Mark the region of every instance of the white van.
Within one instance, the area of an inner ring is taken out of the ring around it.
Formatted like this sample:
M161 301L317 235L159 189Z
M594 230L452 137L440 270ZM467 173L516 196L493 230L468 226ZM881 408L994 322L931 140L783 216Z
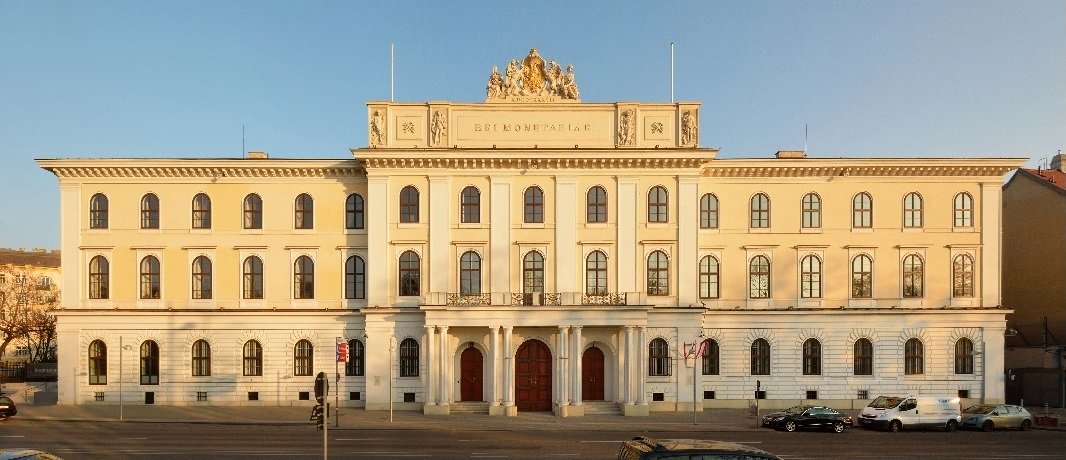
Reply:
M862 411L858 421L859 426L886 429L897 432L905 428L909 429L920 428L942 428L949 432L954 431L960 426L961 418L960 398L956 397L936 396L879 396L866 407Z

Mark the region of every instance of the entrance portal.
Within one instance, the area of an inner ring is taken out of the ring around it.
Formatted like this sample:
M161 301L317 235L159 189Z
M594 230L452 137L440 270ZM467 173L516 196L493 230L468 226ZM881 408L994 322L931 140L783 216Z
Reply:
M552 385L552 372L551 353L548 347L543 342L536 340L529 340L522 344L517 351L516 358L515 377L516 403L518 411L550 411L552 407L551 397Z
M585 351L582 356L582 400L589 401L604 401L604 354L598 347L592 346Z
M460 366L460 391L461 401L483 401L483 355L477 348L469 347L462 352Z

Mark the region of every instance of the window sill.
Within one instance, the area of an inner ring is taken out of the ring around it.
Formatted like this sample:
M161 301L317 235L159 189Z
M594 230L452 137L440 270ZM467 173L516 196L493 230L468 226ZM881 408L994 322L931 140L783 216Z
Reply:
M541 229L545 228L545 224L543 223L525 223L525 222L521 224L521 228L526 229Z
M809 233L818 234L822 233L822 228L818 227L812 228L805 228L801 227L800 232L801 233Z
M920 233L924 232L924 227L905 227L901 229L903 233Z
M975 227L969 226L971 227L954 227L952 228L952 232L957 233L977 233L977 231Z
M367 230L365 228L359 229L349 229L347 228L344 230L344 234L355 235L363 235L367 234Z
M760 234L771 233L771 228L767 227L760 227L756 228L749 228L749 233L755 233Z
M853 227L851 230L852 233L873 233L874 229L871 227Z
M585 228L592 229L601 229L608 228L608 223L602 222L586 222L585 224Z

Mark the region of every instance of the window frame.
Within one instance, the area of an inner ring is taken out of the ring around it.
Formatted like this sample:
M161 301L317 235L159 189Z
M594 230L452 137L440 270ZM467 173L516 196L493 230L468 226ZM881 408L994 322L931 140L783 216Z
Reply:
M301 339L294 345L293 352L293 376L310 376L314 375L314 346L308 339Z
M817 299L822 298L823 289L822 288L822 262L821 258L813 254L808 254L801 259L800 264L800 297L806 299Z
M160 377L160 350L158 344L152 340L145 340L140 347L140 385L159 385Z
M398 271L398 296L417 296L421 295L420 268L421 258L414 250L406 250L399 256L397 269Z
M716 340L712 339L705 339L703 343L708 343L702 356L701 369L702 375L720 375L720 346Z
M523 293L528 294L539 292L543 293L545 288L544 279L544 264L545 258L539 251L531 250L523 256L522 278L523 282Z
M607 197L607 193L604 187L597 185L588 189L586 193L586 223L607 223L609 214L607 206L608 204Z
M314 200L308 193L301 193L294 199L294 229L299 230L312 230L314 227Z
M647 193L647 221L649 224L654 223L669 223L669 193L665 186L657 185L650 188Z
M211 217L211 197L203 192L195 194L192 200L192 229L199 230L206 230L212 228Z
M348 356L345 365L345 376L365 376L365 347L362 341L355 339L350 339L348 342Z
M650 341L648 347L649 351L648 356L648 376L653 377L663 377L671 375L671 363L669 345L665 339L657 337Z
M140 229L159 229L160 227L159 213L160 209L159 200L157 196L153 193L146 193L141 200L141 218Z
M821 346L820 341L815 338L809 338L802 344L802 362L803 360L802 371L803 375L822 375L822 368L821 364L822 358Z
M920 339L916 338L909 338L905 344L905 375L920 375L924 374L924 345Z
M345 299L350 300L366 300L366 261L359 255L350 255L345 262Z
M873 286L872 287L873 278L872 274L873 268L873 258L866 254L858 254L851 260L851 297L858 299L867 299L872 298ZM860 266L856 267L857 262Z
M265 288L264 265L261 258L256 255L250 255L243 260L242 267L242 299L249 300L264 300ZM252 259L256 261L252 265Z
M244 198L242 202L242 228L246 230L261 230L263 227L263 204L262 199L257 193L249 193Z
M716 195L712 193L706 193L700 197L700 229L715 229L719 228L719 201Z
M198 339L193 343L191 351L191 360L192 376L196 377L203 376L211 376L211 348L210 343L203 339Z
M350 193L346 199L345 204L345 229L350 230L365 230L365 200L361 194L357 193Z
M768 257L764 255L760 254L752 257L749 263L749 279L748 294L750 299L771 299L771 286L772 266ZM760 262L759 266L756 266L756 262Z
M974 213L973 198L971 194L967 192L960 192L953 198L953 226L956 228L970 228L974 227Z
M873 376L873 346L872 341L864 337L860 337L853 343L853 375L860 376Z
M764 338L758 338L752 341L750 353L751 375L771 375L771 354L772 350L769 341Z
M955 298L973 298L975 295L975 262L972 256L966 253L957 255L953 258L952 267L952 296Z
M107 345L102 340L96 339L91 342L87 348L88 370L88 381L89 385L107 385Z
M243 376L263 376L263 348L259 341L251 339L245 342L242 348L242 370Z
M603 251L597 250L592 250L585 258L585 279L586 283L585 290L586 295L607 295L609 291L608 268L608 260L606 255ZM595 260L592 259L596 256Z
M204 255L201 255L194 258L191 265L191 298L195 300L209 300L213 298L213 265L211 259Z
M954 357L954 366L955 374L960 375L970 375L974 374L975 366L975 359L974 342L967 337L961 337L955 342Z
M648 254L646 261L646 294L649 296L670 296L670 265L669 258L663 250L655 250Z
M462 295L479 295L482 291L482 258L476 251L468 250L461 254L459 264L459 293Z
M153 255L147 255L141 259L139 266L139 277L140 281L139 286L139 299L144 300L159 300L161 297L161 265L159 259Z
M480 192L476 186L465 186L460 193L460 222L467 224L475 224L480 223L480 216L481 212L480 205Z
M699 299L718 299L720 295L720 274L721 270L720 261L713 255L705 255L700 259L699 268Z
M309 256L305 254L296 258L293 263L293 299L300 300L311 300L315 299L315 264L313 259Z
M902 261L902 268L901 272L902 276L902 293L904 298L924 298L924 259L918 254L912 254L905 255Z
M420 223L420 194L418 189L412 185L406 185L400 190L399 209L399 223L408 224Z
M104 255L96 255L89 260L89 271L88 288L89 299L96 300L104 300L109 299L109 261Z
M544 204L545 200L543 191L538 185L533 185L526 188L523 194L523 223L540 224L544 223Z
M867 228L873 228L873 202L872 197L869 193L864 191L857 194L853 197L852 204L852 229Z
M769 229L771 226L771 203L767 194L760 192L755 194L750 198L749 203L750 216L749 223L749 228L754 229Z
M96 193L89 199L89 229L109 229L109 199L104 193Z
M420 351L418 342L412 338L405 338L400 344L398 348L399 356L399 369L400 367L399 377L419 377L420 373Z
M801 227L808 229L818 229L822 227L821 211L822 209L820 196L816 193L812 192L804 195L801 200Z

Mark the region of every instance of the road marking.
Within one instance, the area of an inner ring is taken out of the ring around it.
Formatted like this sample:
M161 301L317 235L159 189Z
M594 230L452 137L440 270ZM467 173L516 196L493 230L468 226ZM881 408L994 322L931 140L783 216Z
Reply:
M20 435L7 435L3 436L0 436L0 438L24 438L24 436Z
M338 441L379 441L382 439L374 438L336 438L333 440Z
M118 439L127 440L146 440L149 438L145 437L128 437L126 438L120 438Z

